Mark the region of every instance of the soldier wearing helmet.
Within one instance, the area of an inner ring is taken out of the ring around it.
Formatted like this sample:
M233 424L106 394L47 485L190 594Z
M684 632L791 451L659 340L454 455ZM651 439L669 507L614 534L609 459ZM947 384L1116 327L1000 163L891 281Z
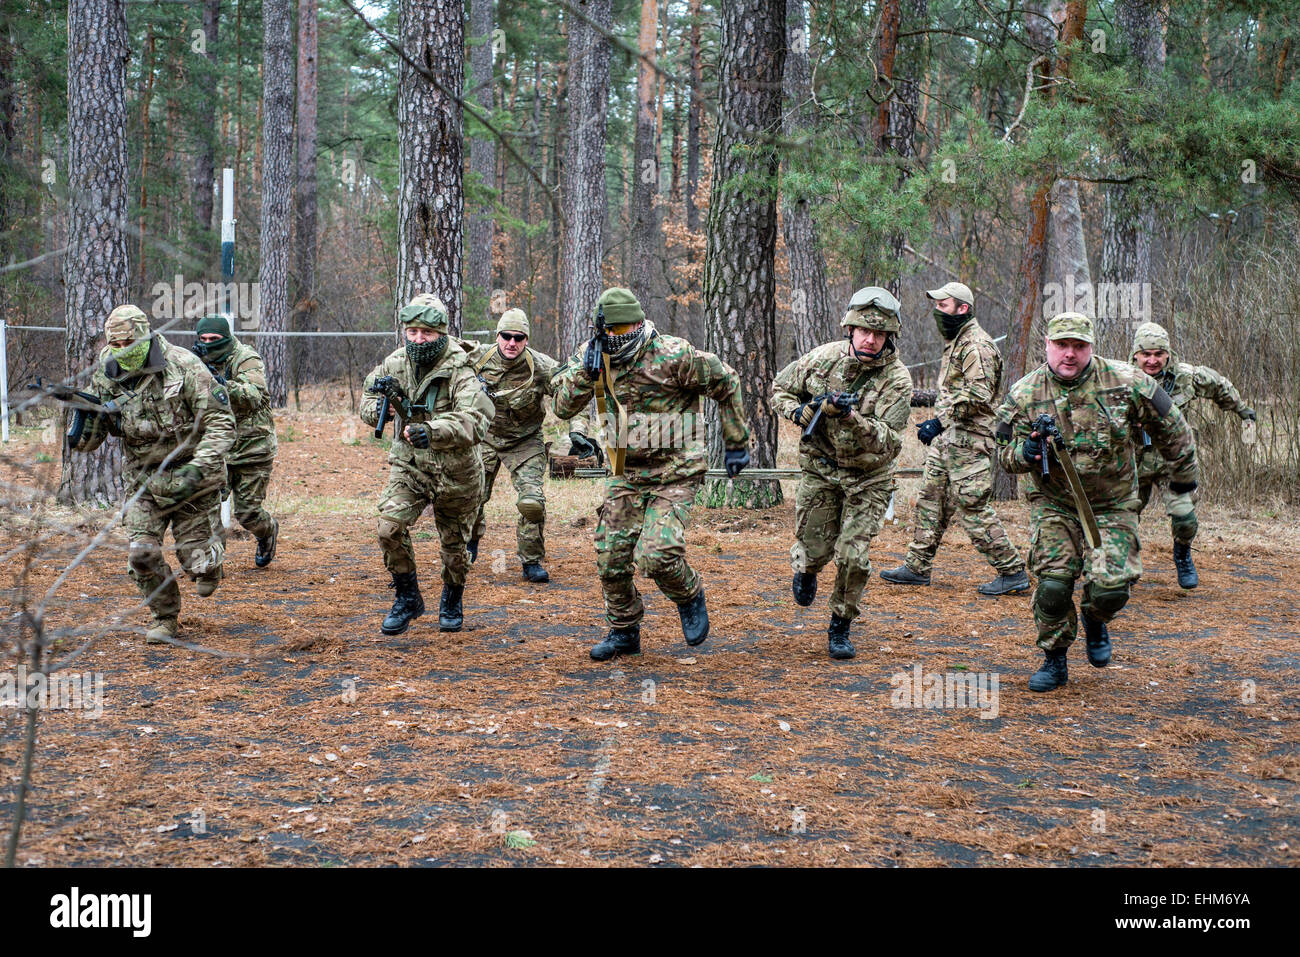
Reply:
M824 344L791 363L775 377L771 407L806 433L801 439L799 460L802 474L796 498L796 542L792 549L793 595L799 606L810 606L816 594L818 573L833 557L837 571L829 603L828 647L831 658L846 659L856 655L849 634L852 621L859 616L862 595L870 576L869 546L880 530L895 485L894 468L902 447L901 431L909 419L912 385L909 373L898 356L896 339L901 330L900 303L882 287L865 287L853 295L841 323L846 340Z

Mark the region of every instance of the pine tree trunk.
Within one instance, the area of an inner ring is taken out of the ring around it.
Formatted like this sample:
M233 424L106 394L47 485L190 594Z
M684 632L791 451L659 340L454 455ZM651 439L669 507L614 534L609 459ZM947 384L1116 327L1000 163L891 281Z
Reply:
M462 328L461 283L464 220L462 112L459 104L403 60L400 70L399 113L399 237L396 305L398 309L416 295L427 292L439 296L448 308L451 334L458 336ZM464 37L463 4L445 0L402 0L401 45L410 57L449 91L459 92L463 85Z
M610 78L608 41L605 37L575 18L570 24L570 66L568 102L568 135L570 167L566 174L569 195L563 251L566 287L562 299L563 354L570 356L589 335L590 318L603 284L601 271L606 210L605 167L606 129ZM590 0L583 6L591 21L608 31L612 25L611 0Z
M469 218L468 235L467 296L477 296L483 307L475 312L474 318L491 322L492 249L494 224L491 204L483 204L473 210ZM485 113L490 114L493 108L493 58L492 35L495 22L494 0L471 0L471 32L477 43L471 47L471 100ZM495 139L485 131L470 140L470 171L479 175L483 187L489 188L494 185L496 165Z
M124 0L69 0L68 13L67 127L68 131L68 247L63 259L66 334L65 373L70 377L83 371L97 359L104 320L112 309L126 301L129 278L126 235L127 195L125 68L129 53ZM92 454L72 454L64 444L59 502L92 502L107 506L122 495L120 445L111 439Z
M295 285L292 330L310 332L315 324L317 255L317 101L318 11L317 0L298 0L297 147L295 206ZM301 408L300 391L304 375L303 358L306 348L306 339L295 337L288 344L291 356L291 376L295 406Z
M780 135L782 78L786 49L786 0L735 0L722 8L719 59L719 123L716 137L703 286L709 347L740 374L746 416L751 428L751 461L755 467L775 467L777 451L777 419L770 408L768 390L776 374L775 284L776 210L779 158L774 140ZM767 508L784 500L779 481L748 481L737 479L708 481L701 501L743 508ZM715 412L710 414L712 460L722 461L722 443Z
M785 203L783 215L784 237L789 259L791 313L795 355L802 355L834 337L824 258L818 243L818 231L806 197L783 190ZM805 0L787 0L787 50L784 73L784 92L786 99L783 132L787 139L796 140L813 132L811 76L808 52L809 36L805 12Z
M191 205L199 241L204 242L212 228L214 201L214 180L216 124L217 50L219 22L220 0L203 0L203 28L207 63L200 66L195 80L200 92L198 103L198 133L191 179Z
M662 324L664 318L654 295L657 285L652 281L654 260L659 236L658 210L655 205L659 182L659 157L655 107L656 75L652 65L655 56L658 17L657 0L642 0L638 48L640 55L638 62L635 143L630 216L631 226L631 256L629 284L649 316L657 323Z
M290 250L291 204L294 172L293 157L294 66L290 0L263 0L263 110L261 147L262 194L259 253L259 278L260 328L262 332L281 333L287 330L289 309L288 268ZM260 339L272 407L285 407L287 396L288 357L285 337L270 334Z
M700 183L701 113L703 98L702 89L701 18L701 0L690 0L691 21L690 36L690 74L691 78L687 128L687 170L686 203L687 225L690 230L697 231L700 226L696 196Z

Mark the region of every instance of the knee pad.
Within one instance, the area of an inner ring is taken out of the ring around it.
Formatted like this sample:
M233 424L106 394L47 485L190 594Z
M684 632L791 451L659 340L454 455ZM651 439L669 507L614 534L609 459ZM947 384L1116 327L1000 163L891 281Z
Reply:
M1034 606L1045 619L1061 619L1067 617L1072 606L1072 598L1074 587L1074 581L1054 578L1040 577L1034 599Z
M378 536L381 543L389 544L395 547L399 546L406 529L405 525L381 514L377 523Z
M1172 535L1177 542L1189 543L1194 539L1198 530L1198 521L1195 512L1184 515L1170 517Z
M1108 622L1122 609L1129 599L1129 589L1127 585L1121 588L1102 589L1091 586L1088 593L1088 603L1090 607L1097 615L1101 621Z
M129 568L140 575L147 575L154 571L157 563L161 558L162 551L160 545L151 541L145 540L130 542L128 557Z
M542 522L545 517L544 503L539 499L529 496L520 496L517 500L517 509L523 518L531 522Z

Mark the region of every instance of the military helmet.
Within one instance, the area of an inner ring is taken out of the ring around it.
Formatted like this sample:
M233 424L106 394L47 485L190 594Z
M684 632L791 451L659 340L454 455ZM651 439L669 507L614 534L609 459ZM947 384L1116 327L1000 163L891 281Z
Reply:
M842 328L857 327L897 334L901 329L900 303L889 291L881 287L869 286L858 290L851 298L848 309L840 323Z
M442 300L435 295L426 293L415 296L399 313L399 320L403 326L420 326L446 333L449 328L449 323L447 309Z

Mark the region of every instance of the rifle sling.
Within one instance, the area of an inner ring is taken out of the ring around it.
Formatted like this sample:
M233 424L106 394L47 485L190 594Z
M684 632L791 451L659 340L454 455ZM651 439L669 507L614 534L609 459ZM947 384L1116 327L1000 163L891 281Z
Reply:
M598 411L602 425L609 426L607 415L607 402L612 403L616 413L617 430L611 441L606 441L606 452L610 462L612 474L620 477L624 472L627 447L627 415L625 407L619 402L613 390L614 375L608 355L603 350L601 355L603 366L602 371L595 384L595 394Z

